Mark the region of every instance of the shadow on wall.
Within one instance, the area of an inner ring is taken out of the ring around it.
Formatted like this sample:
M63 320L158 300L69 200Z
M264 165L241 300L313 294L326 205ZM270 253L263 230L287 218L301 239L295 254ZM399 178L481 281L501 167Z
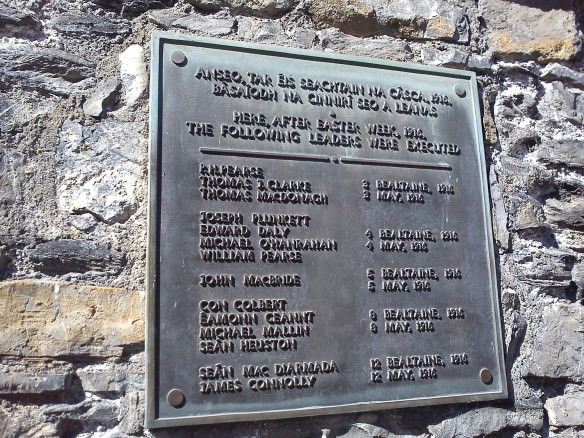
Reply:
M576 6L577 0L558 0L554 1L542 0L508 0L517 4L528 7L536 8L543 11L547 12L552 10L556 10L560 9L568 11L573 11Z

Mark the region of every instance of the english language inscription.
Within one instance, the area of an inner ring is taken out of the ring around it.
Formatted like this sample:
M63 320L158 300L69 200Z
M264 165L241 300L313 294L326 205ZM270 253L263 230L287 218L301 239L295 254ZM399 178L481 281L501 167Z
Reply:
M153 37L149 254L147 426L154 427L292 417L443 403L486 400L506 397L506 389L476 79L472 73L311 52L160 33Z

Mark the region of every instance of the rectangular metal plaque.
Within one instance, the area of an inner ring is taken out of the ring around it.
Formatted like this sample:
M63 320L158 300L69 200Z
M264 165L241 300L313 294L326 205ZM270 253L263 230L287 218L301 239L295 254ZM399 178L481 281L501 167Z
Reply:
M477 87L474 73L314 52L160 33L153 37L151 96L150 208L147 385L147 426L152 427L277 418L493 399L507 397Z

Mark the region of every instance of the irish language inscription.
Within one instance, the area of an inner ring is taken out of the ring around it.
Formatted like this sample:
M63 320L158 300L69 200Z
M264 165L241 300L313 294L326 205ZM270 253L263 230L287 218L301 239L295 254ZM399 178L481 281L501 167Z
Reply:
M157 426L287 417L413 405L500 398L505 392L486 183L475 79L470 73L442 69L424 70L413 66L248 45L162 34L154 38L151 178L148 425Z

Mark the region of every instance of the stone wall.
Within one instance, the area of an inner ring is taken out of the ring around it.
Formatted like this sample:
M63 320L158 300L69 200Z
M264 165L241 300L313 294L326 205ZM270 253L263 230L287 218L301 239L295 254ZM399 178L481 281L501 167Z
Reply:
M0 7L0 437L305 437L573 437L584 436L584 81L583 55L584 3L578 0L252 0L3 0ZM473 70L478 73L498 261L510 394L508 401L450 405L276 421L241 423L151 431L143 429L144 377L144 325L149 48L151 31L162 30Z

